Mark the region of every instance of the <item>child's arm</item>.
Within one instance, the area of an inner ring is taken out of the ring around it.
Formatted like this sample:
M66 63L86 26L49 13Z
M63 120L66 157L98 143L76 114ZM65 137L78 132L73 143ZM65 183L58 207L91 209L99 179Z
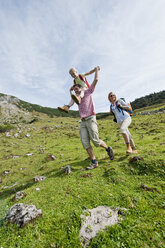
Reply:
M84 76L90 75L90 74L94 73L96 68L95 68L90 71L86 73L84 73ZM100 66L99 69L100 71Z

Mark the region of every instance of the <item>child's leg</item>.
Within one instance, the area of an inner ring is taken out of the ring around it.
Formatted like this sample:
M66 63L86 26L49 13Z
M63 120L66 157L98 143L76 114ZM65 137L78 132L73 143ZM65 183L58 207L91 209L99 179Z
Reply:
M83 98L86 90L87 90L87 87L83 87L85 88L82 88L80 95L81 98Z
M60 111L68 113L69 112L69 108L74 104L74 100L72 98L69 103L69 105L65 105L62 107L58 107L58 108Z
M71 99L68 105L66 105L70 108L74 103L74 101L71 97Z

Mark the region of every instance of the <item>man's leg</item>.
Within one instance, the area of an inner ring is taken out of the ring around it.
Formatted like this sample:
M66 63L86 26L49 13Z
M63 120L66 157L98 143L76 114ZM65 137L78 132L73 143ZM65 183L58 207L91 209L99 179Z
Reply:
M95 146L97 147L99 146L103 148L107 151L109 157L112 161L114 158L114 156L112 148L107 146L105 142L99 139L98 129L97 122L95 117L92 118L87 121L87 125L89 133L90 138Z
M96 168L98 165L98 163L94 154L93 149L90 144L90 139L88 131L86 124L86 120L85 122L81 122L80 127L80 136L82 144L84 148L87 152L91 160L91 164L85 169L90 170Z
M90 145L90 147L86 149L87 152L91 160L95 160L96 158L93 151L93 149Z

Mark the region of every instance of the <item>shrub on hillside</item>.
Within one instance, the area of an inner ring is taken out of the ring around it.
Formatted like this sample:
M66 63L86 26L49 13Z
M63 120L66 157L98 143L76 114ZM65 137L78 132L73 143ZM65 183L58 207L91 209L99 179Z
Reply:
M0 133L2 133L8 131L15 128L14 127L14 126L10 124L6 124L4 125L0 125Z

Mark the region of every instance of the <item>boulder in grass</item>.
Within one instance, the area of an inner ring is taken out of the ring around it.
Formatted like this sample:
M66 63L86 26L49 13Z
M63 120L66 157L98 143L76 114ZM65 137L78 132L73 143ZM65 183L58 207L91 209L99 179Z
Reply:
M35 205L26 205L23 203L18 203L20 204L16 204L11 207L7 215L6 216L5 220L9 223L11 223L19 225L19 227L24 227L29 223L36 219L37 218L42 215L42 213L41 209L37 209Z
M144 158L137 155L138 156L131 157L129 160L130 164L131 163L139 161L144 161Z
M127 209L122 208L118 207L116 208L104 206L100 206L96 208L84 210L83 214L81 215L82 223L79 236L81 243L84 248L88 246L89 242L96 236L99 231L104 230L109 226L114 225L118 223L122 220L120 212L122 211L126 211Z

